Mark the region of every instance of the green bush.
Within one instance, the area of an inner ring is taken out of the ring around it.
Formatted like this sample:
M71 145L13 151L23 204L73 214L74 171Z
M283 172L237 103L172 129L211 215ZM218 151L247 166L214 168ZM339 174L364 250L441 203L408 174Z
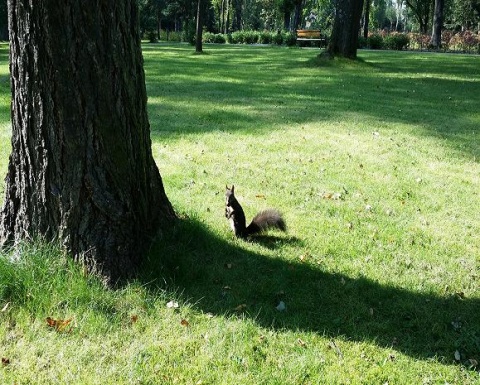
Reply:
M267 31L264 31L259 34L259 43L264 44L271 44L272 42L272 35L271 33Z
M372 49L379 49L383 48L383 38L381 35L377 34L373 34L367 37L367 46Z
M259 39L259 33L255 31L244 31L244 44L254 44L258 43Z
M182 41L182 35L180 32L170 31L161 30L160 35L160 40L165 41L169 41L178 42Z
M147 33L147 37L150 43L154 43L158 42L158 38L157 33L158 32L150 31L148 32Z
M286 32L283 37L283 39L284 43L288 46L295 46L296 44L296 34L291 32Z
M399 33L394 33L387 35L383 40L383 44L385 48L395 50L401 50L406 49L410 41L409 37L405 34Z
M231 44L243 44L245 41L244 31L236 31L228 35L228 42Z
M202 36L202 41L205 43L213 43L222 44L226 43L226 37L222 34L216 34L209 32L204 32Z
M358 48L366 48L367 46L367 39L363 36L359 36L358 39Z
M273 34L272 39L273 43L278 45L282 45L283 44L283 40L284 38L282 33L281 32L277 32L279 33Z

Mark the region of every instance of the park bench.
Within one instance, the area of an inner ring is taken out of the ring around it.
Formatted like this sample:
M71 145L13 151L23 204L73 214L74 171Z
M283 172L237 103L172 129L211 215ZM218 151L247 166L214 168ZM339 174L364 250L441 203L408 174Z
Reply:
M302 29L300 30L296 30L296 38L297 42L319 42L320 46L326 46L326 38L322 35L320 30L314 30Z

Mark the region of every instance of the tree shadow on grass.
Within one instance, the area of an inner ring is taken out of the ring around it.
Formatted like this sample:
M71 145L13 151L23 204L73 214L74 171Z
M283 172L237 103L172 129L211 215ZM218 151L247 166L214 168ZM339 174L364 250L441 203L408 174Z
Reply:
M365 277L353 279L345 275L326 272L318 265L290 262L250 252L242 248L242 242L226 241L212 233L198 221L182 221L159 241L153 248L142 279L154 286L156 282L171 282L166 289L180 291L201 311L221 315L235 314L235 307L245 303L245 316L253 318L260 326L273 329L312 332L331 337L341 336L349 340L373 342L382 348L393 348L417 358L426 359L434 357L452 363L456 351L460 352L462 362L468 363L468 359L480 359L480 303L479 299L464 298L460 295L442 297L426 293L413 292L405 288L381 285ZM302 240L273 238L269 243L264 236L261 240L269 248L277 242L300 243ZM280 295L286 304L288 310L280 312L275 309Z

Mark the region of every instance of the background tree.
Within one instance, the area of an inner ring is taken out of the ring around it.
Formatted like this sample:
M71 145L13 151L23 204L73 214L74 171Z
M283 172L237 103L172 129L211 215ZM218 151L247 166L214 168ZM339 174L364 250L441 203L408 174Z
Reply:
M0 237L3 244L39 237L49 240L57 239L74 255L112 280L130 275L137 267L160 227L168 224L175 217L172 208L165 194L160 174L152 156L149 125L146 107L146 94L138 22L136 0L106 1L65 0L60 7L55 0L9 0L10 54L12 101L12 148L6 180L5 197L0 220Z
M430 42L433 47L437 49L441 47L441 35L443 26L444 8L444 0L435 0L434 14L432 31L431 42Z
M364 8L363 25L363 35L364 39L367 39L368 37L369 27L369 23L371 4L371 0L365 0Z
M363 6L363 0L337 0L335 17L331 36L326 51L327 56L331 57L335 56L339 56L352 59L355 59L357 55L358 41L360 22Z
M203 12L204 14L203 5L204 1L200 0L198 0L197 8L196 25L196 35L195 42L196 52L198 53L202 53L203 51L203 43L202 39L203 31Z
M452 22L455 26L459 26L463 29L478 28L476 29L480 30L480 0L455 0L453 5L452 16Z
M405 0L406 4L412 13L419 25L420 32L425 34L428 33L429 23L431 22L431 18L434 0Z

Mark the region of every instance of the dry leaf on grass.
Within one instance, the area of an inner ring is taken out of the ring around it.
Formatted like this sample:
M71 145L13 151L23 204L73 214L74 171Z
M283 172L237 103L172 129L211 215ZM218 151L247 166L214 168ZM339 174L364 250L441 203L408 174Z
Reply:
M54 329L59 332L71 332L72 328L71 325L67 330L67 328L70 324L72 320L72 318L65 320L54 319L50 317L47 317L46 320L47 326L48 326Z
M187 327L189 326L189 322L185 319L182 319L180 323L182 326Z
M2 365L5 366L9 365L10 363L10 359L3 357L2 356L1 361Z

